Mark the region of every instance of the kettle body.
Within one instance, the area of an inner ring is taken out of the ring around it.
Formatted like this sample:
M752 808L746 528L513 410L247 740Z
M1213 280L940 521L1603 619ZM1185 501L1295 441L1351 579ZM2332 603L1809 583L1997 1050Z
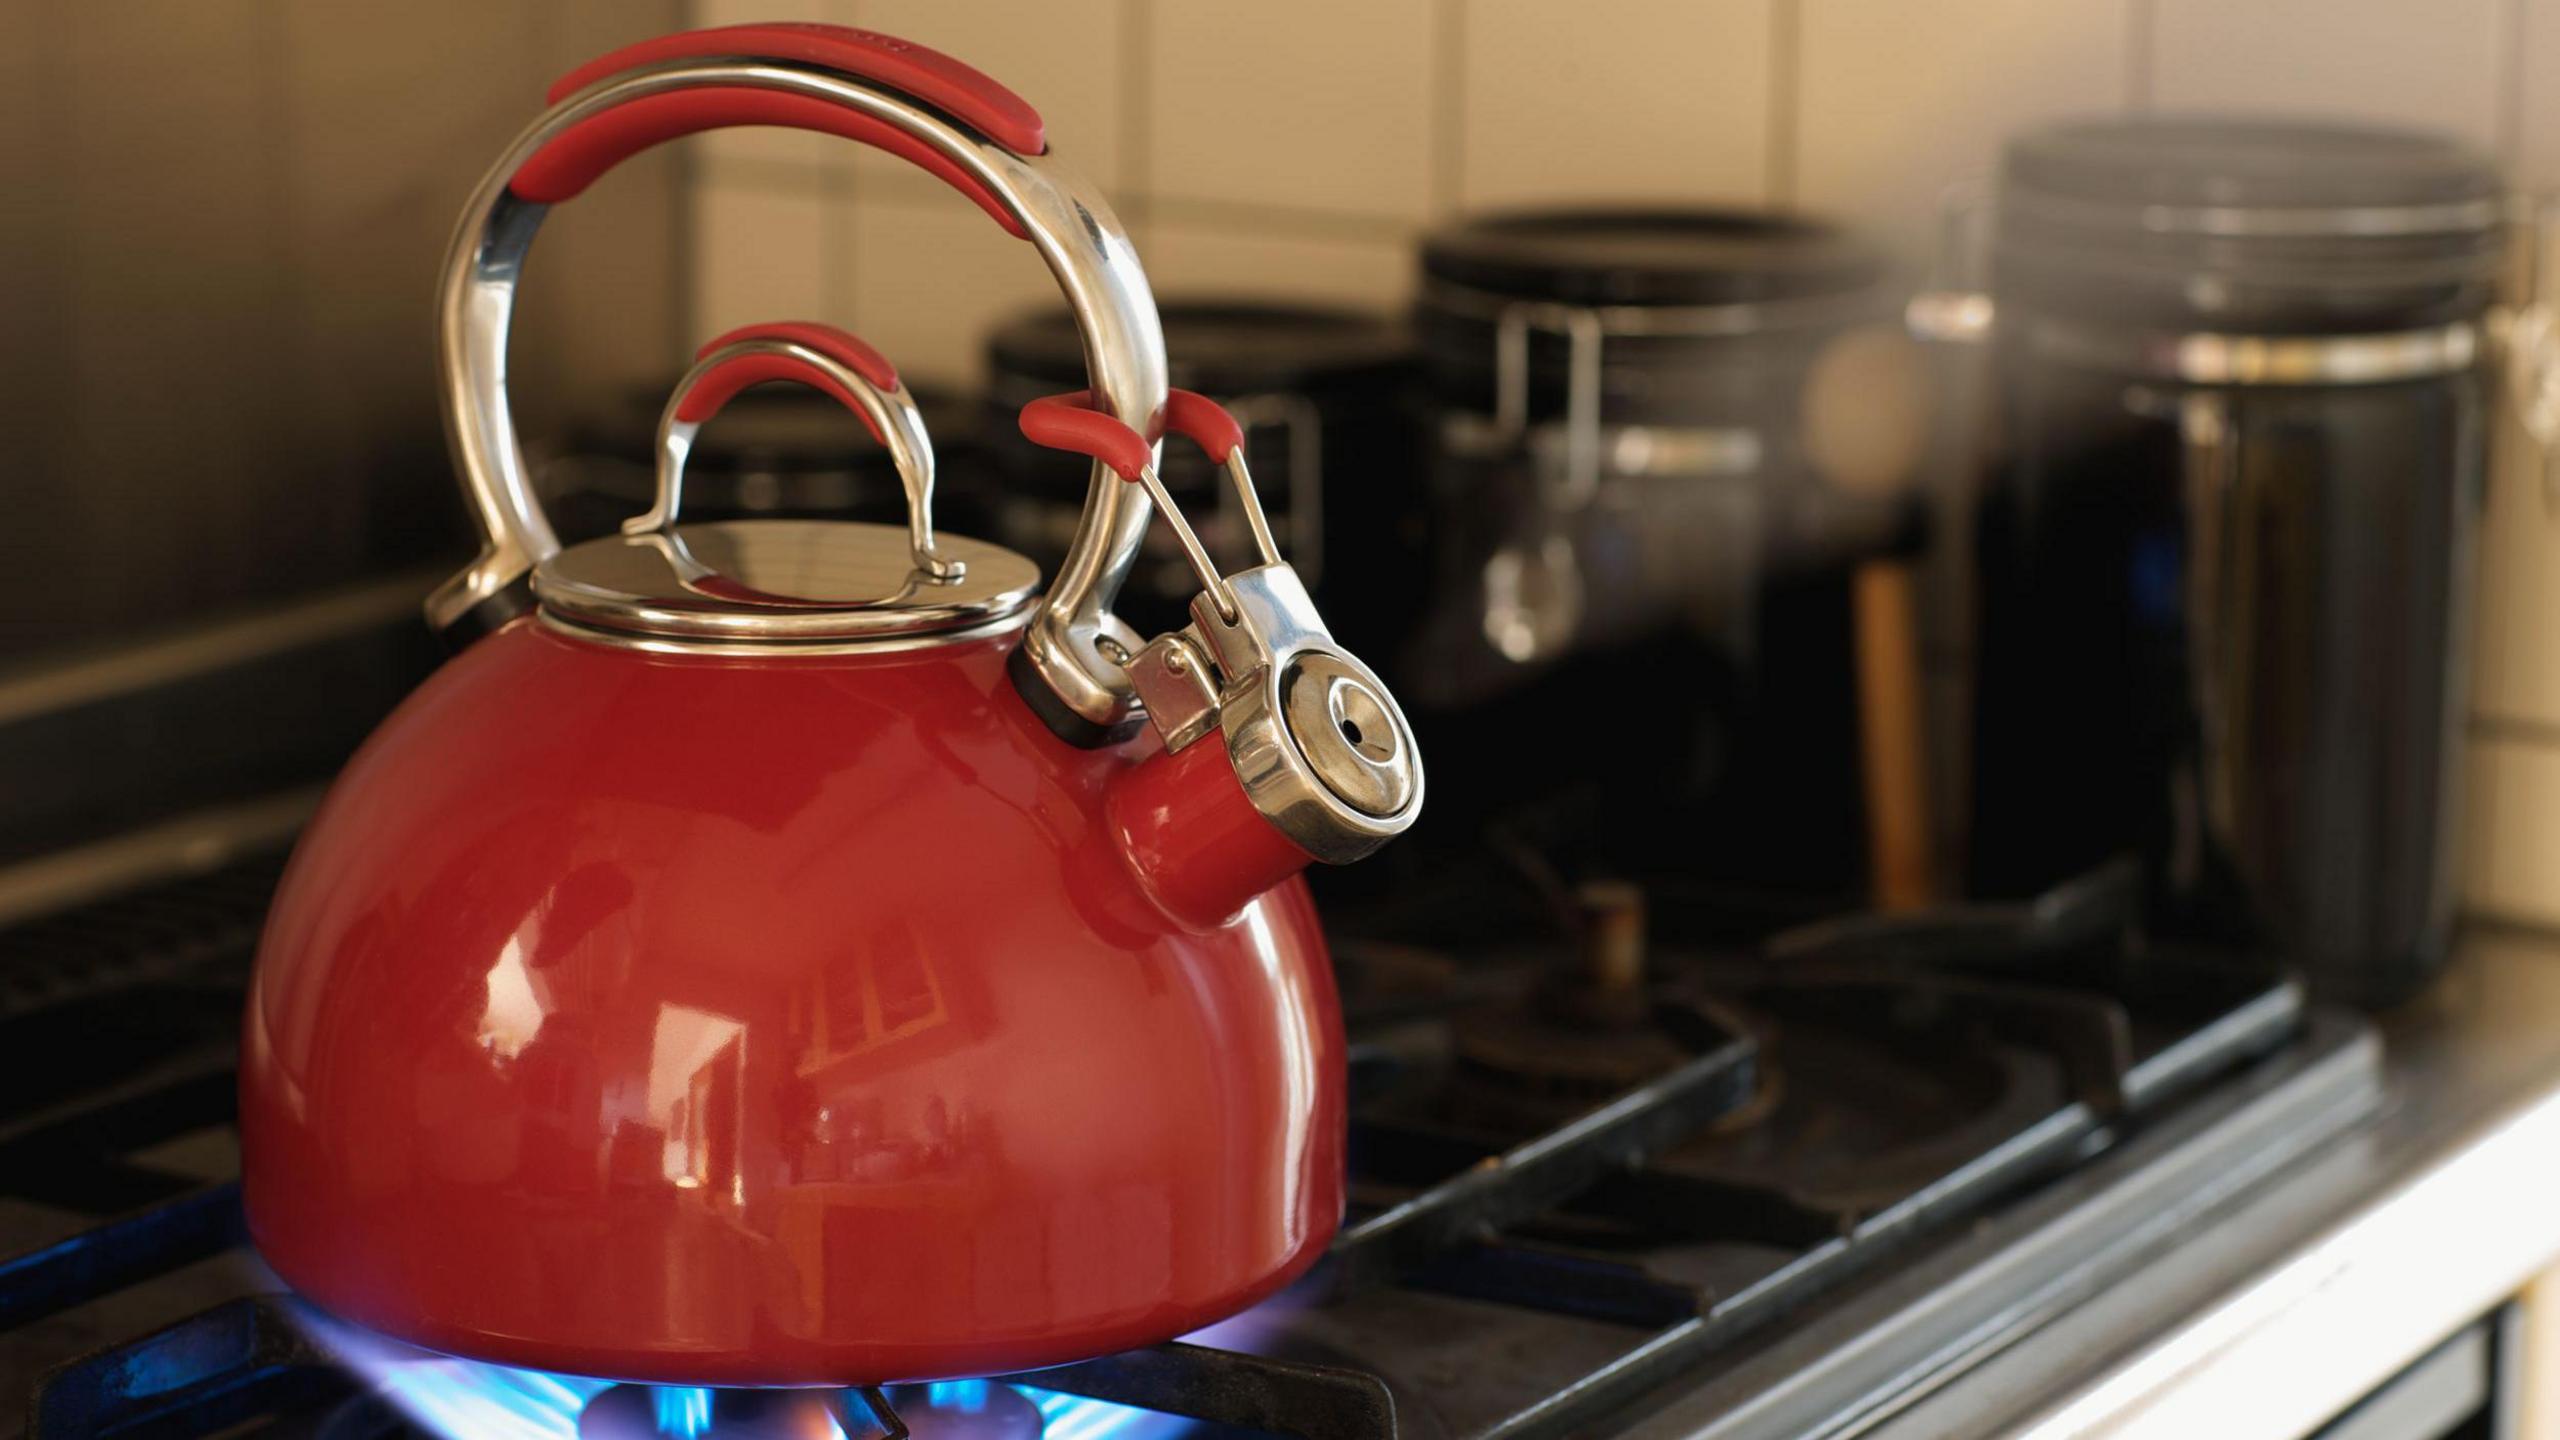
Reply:
M1345 1062L1337 1000L1302 867L1356 860L1411 825L1423 796L1414 737L1378 678L1333 641L1261 514L1234 417L1167 383L1160 321L1128 237L1103 200L1052 154L1036 111L968 66L892 37L824 25L744 25L647 40L580 68L485 178L458 225L439 293L446 427L482 552L427 601L427 618L462 648L358 751L298 844L263 936L243 1032L243 1195L254 1242L282 1277L327 1312L435 1350L598 1377L679 1385L855 1386L1008 1372L1168 1339L1270 1295L1318 1257L1342 1214ZM848 333L803 321L749 326L704 345L660 420L657 503L614 535L563 548L540 509L506 402L506 336L527 253L546 212L630 153L678 135L741 124L798 126L882 146L958 187L1052 269L1085 337L1091 388L1025 408L1025 434L1095 459L1082 526L1045 594L1029 560L933 529L930 437L893 364ZM699 429L740 389L775 380L812 385L848 406L897 464L910 510L905 528L797 519L681 524L683 462ZM1261 563L1222 575L1169 499L1153 466L1166 430L1197 440L1230 472ZM1189 625L1144 641L1108 609L1159 506L1201 580Z
M522 618L458 655L398 710L348 767L302 842L273 908L246 1021L242 1112L250 1223L259 1250L296 1289L336 1314L439 1350L575 1373L686 1384L840 1384L1007 1372L1180 1334L1268 1295L1317 1258L1343 1208L1344 1055L1331 969L1303 883L1291 877L1213 925L1174 920L1146 893L1112 833L1110 787L1135 761L1054 738L1007 683L1012 634L909 652L759 660L618 650Z

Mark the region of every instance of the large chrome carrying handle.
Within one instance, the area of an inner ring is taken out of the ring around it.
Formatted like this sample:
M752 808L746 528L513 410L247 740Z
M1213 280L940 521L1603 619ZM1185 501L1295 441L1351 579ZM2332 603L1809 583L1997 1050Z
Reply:
M516 434L505 388L505 352L522 264L545 213L631 154L680 135L739 125L781 125L836 134L884 148L937 174L1038 250L1078 317L1092 388L1110 412L1154 436L1167 389L1163 336L1150 289L1125 232L1095 188L1048 154L1041 120L1026 102L966 65L892 37L829 25L766 24L687 32L629 46L579 68L552 87L553 106L520 135L482 181L458 224L442 277L439 306L444 411L452 453L484 542L481 556L428 599L428 620L447 634L494 627L527 606L526 577L561 546L540 508ZM1013 660L1016 684L1054 730L1078 744L1102 744L1127 733L1136 716L1132 693L1116 657L1136 650L1136 638L1108 611L1149 523L1149 499L1097 462L1079 529Z

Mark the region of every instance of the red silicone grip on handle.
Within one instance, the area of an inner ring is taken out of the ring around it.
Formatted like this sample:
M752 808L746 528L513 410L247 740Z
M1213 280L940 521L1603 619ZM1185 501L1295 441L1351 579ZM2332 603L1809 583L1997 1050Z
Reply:
M1037 398L1024 406L1017 421L1023 435L1037 445L1086 455L1102 462L1126 481L1135 481L1153 462L1152 445L1132 428L1095 408L1092 392L1088 390Z
M1095 409L1091 390L1038 398L1023 407L1018 422L1023 435L1038 445L1083 454L1102 461L1123 479L1133 481L1153 462L1150 443L1122 421ZM1168 390L1164 416L1167 427L1199 444L1213 460L1223 464L1242 442L1242 427L1221 406L1194 391Z
M671 59L729 55L809 63L871 79L937 108L1017 154L1036 155L1046 150L1043 118L1028 102L1001 84L957 59L895 37L855 28L815 23L782 22L732 25L682 32L637 42L586 63L556 81L546 97L554 103L608 76Z
M766 125L828 133L874 146L914 163L959 190L1017 238L1025 236L1021 225L982 184L922 140L865 113L812 97L743 87L673 90L626 102L582 121L549 140L519 168L509 187L519 198L543 204L569 200L629 156L668 140L713 129ZM553 102L597 82L650 63L689 57L729 56L811 62L867 78L934 106L1017 153L1036 154L1045 149L1044 125L1036 111L1000 84L947 56L872 32L823 25L773 24L723 27L662 37L613 52L573 71L550 89Z
M788 380L806 384L831 396L857 415L877 439L885 439L856 396L823 371L786 355L757 354L740 356L707 370L678 401L677 419L693 423L707 421L742 390L765 381ZM900 382L892 364L865 341L837 327L811 322L768 322L741 327L711 340L697 352L697 360L709 359L716 352L749 340L778 340L801 345L834 359L884 391L896 391Z
M1165 421L1168 429L1187 436L1204 450L1212 461L1223 464L1243 442L1242 426L1223 407L1195 392L1176 389L1168 391L1165 406Z

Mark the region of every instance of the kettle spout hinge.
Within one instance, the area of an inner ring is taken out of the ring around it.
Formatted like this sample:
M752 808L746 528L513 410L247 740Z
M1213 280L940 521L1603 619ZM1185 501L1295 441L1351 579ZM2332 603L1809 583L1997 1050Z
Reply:
M1178 752L1218 728L1220 716L1220 688L1214 667L1193 626L1162 634L1139 650L1123 668L1166 752Z
M1410 824L1421 799L1421 766L1409 727L1381 681L1332 640L1295 572L1286 563L1270 563L1225 576L1226 610L1206 591L1194 601L1190 623L1148 642L1124 668L1168 754L1179 752L1212 732L1222 733L1237 782L1254 807L1303 851L1330 864L1358 859Z

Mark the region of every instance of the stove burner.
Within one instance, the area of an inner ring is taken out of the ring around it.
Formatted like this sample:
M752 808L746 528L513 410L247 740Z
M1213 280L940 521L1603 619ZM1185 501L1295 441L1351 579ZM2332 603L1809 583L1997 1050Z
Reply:
M265 1356L269 1362L324 1363L360 1377L364 1385L313 1433L317 1440L699 1440L1176 1440L1194 1427L1188 1417L1022 1384L977 1379L894 1385L883 1389L666 1386L610 1381L515 1367L424 1351L337 1320L291 1298L268 1296L206 1311L181 1328L187 1349ZM87 1436L108 1427L89 1425L60 1432Z
M581 1411L575 1430L579 1440L843 1440L848 1430L840 1421L851 1397L834 1390L721 1390L624 1384L600 1391Z
M578 1440L847 1440L1041 1440L1047 1422L1041 1407L1019 1389L983 1379L891 1387L886 1391L724 1389L617 1384L598 1393L581 1412L577 1427Z
M1452 1042L1457 1063L1445 1105L1450 1120L1514 1131L1534 1131L1558 1125L1683 1064L1733 1031L1730 1022L1693 1002L1664 1001L1649 986L1644 892L1622 881L1584 883L1574 894L1578 940L1563 964L1556 964L1523 996L1463 1013L1452 1024Z
M1524 966L1520 887L1476 890L1459 935L1409 923L1342 949L1356 1089L1350 1151L1359 1208L1313 1279L1210 1333L1018 1377L901 1388L884 1397L921 1440L1158 1440L1251 1432L1309 1440L1543 1440L1595 1432L1677 1371L1712 1364L1806 1305L1969 1225L2040 1235L2065 1222L2108 1244L2149 1215L2112 1181L2053 1221L2018 1222L2004 1202L2131 1137L2154 1136L2144 1176L2203 1177L2302 1153L2357 1117L2379 1083L2370 1031L2303 1009L2266 957L2162 948L2128 929L2126 887L2094 882L2020 905L1841 920L1765 942L1657 890L1651 916L1682 943L1645 953L1645 908L1631 895L1586 891L1582 945ZM81 1006L162 1014L169 987L155 981L32 999L22 1029L103 1049L95 1070L132 1079L0 1106L0 1340L0 1402L25 1394L32 1440L180 1433L274 1440L567 1440L613 1428L649 1440L760 1436L885 1440L886 1431L851 1392L656 1391L433 1354L354 1331L278 1294L246 1258L237 1196L218 1149L234 1089L226 1029L175 1053L158 1029L63 1024ZM159 942L120 901L63 922L86 953ZM232 998L255 924L221 924L228 948L168 974ZM1577 1108L1557 1095L1660 1066L1673 1065ZM1471 1125L1447 1111L1454 1090L1516 1122ZM88 1227L7 1230L11 1205Z
M1752 1099L1663 1157L1666 1168L1733 1180L1757 1178L1801 1200L1854 1218L1875 1212L2025 1127L2069 1098L2062 1068L2051 1056L2007 1043L1960 1007L1948 1015L1911 1005L1909 990L1847 984L1777 985L1744 992L1743 1001L1762 1049Z

